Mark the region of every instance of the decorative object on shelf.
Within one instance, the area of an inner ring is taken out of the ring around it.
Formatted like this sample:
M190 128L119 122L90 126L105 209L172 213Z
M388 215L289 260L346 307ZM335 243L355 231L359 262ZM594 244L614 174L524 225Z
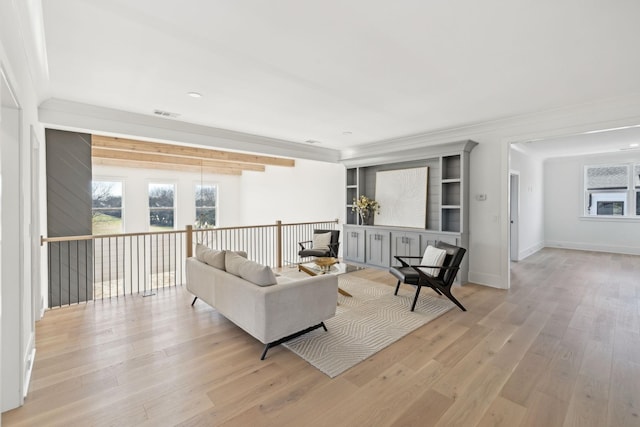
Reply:
M380 206L378 202L365 196L366 195L360 195L357 199L353 198L353 204L352 211L357 213L360 218L360 225L373 225L373 215L380 212Z

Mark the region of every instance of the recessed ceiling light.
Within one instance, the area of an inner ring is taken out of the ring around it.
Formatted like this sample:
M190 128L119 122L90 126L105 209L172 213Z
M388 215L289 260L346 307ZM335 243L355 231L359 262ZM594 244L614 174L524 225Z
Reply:
M193 98L201 98L202 96L203 95L197 92L188 92L187 95Z
M628 147L635 148L639 146L639 144L637 143L632 143L628 145L630 146Z
M352 132L350 131L344 131L342 134L346 136L352 135Z

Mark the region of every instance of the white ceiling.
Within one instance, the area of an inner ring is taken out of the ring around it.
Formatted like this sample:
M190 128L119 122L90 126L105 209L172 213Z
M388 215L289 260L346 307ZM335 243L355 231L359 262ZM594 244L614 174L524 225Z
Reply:
M576 135L570 135L542 140L528 141L520 142L512 145L517 149L531 155L541 158L548 158L581 155L597 154L617 152L636 153L640 152L640 124L639 126L614 129L608 129Z
M640 2L629 0L526 0L512 1L484 0L431 1L333 0L240 0L236 1L206 0L59 0L42 2L49 73L48 96L148 115L157 109L178 113L182 121L302 143L313 139L326 148L344 149L362 144L590 102L640 92L640 24ZM186 96L191 90L204 94L199 100Z

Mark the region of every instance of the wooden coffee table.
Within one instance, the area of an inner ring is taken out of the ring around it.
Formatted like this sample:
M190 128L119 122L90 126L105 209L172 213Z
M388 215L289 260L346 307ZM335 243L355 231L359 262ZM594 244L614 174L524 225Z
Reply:
M298 270L303 272L311 276L314 276L326 274L333 274L337 275L347 273L347 264L340 264L338 258L321 257L311 262L298 264ZM352 295L338 287L338 292L342 295L348 297L352 297Z

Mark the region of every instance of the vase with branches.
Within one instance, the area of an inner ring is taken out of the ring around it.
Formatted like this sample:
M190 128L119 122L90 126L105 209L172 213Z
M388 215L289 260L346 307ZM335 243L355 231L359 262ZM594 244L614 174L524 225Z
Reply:
M355 197L353 200L352 211L357 213L359 216L361 225L371 225L373 219L373 215L380 212L380 206L378 202L364 195L360 195L357 199Z

